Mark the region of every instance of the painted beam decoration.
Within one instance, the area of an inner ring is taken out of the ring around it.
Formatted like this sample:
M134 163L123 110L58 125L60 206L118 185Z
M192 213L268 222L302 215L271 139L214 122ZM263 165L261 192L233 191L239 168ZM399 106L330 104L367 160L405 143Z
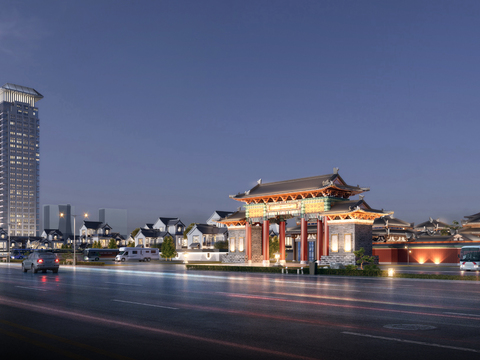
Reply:
M304 205L304 211L306 214L315 213L323 213L325 210L325 204L323 200L321 201L306 201Z

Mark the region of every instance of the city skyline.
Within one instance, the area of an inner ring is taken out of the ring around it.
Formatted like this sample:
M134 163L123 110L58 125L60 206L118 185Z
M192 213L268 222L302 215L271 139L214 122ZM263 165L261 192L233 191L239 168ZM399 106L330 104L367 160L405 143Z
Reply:
M480 52L474 34L479 31L480 4L471 0L455 4L447 1L364 2L346 1L301 2L287 1L208 1L148 2L110 1L71 3L56 1L5 1L0 18L0 64L5 70L0 85L11 83L37 89L44 97L40 107L41 133L40 204L70 204L81 212L95 213L100 208L127 209L130 231L162 216L179 217L184 223L203 222L216 210L233 211L240 205L228 197L251 188L260 177L267 182L329 174L335 166L348 184L370 187L364 198L371 207L395 211L394 216L416 224L434 217L449 223L480 211L476 178L480 175L476 159L479 148L476 138L480 108L477 63Z

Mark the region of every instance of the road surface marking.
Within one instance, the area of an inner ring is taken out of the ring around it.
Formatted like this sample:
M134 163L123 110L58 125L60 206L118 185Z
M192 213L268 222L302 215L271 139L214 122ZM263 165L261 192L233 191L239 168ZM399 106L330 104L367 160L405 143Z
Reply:
M136 284L123 283L113 282L106 282L104 283L111 284L122 285L135 286L142 287L142 285Z
M380 336L376 336L367 334L356 333L352 332L342 332L343 334L352 335L377 339L391 341L401 342L427 346L456 350L469 352L480 353L480 350L473 349L469 348L465 348L453 346L444 345L432 343L423 342L396 338L392 338Z
M157 305L144 303L135 302L120 300L116 299L113 299L112 301L131 304L138 305L140 305L154 307L163 308L167 309L178 310L179 308L172 307L166 306Z
M448 312L444 312L444 314L457 315L465 316L469 316L480 317L480 315L470 314L466 313L462 313Z
M278 283L293 284L297 287L305 288L318 289L323 289L326 287L348 287L348 285L338 284L313 284L309 282L298 282L279 280L275 279L277 280L273 280L274 283ZM336 290L350 292L361 292L361 290L339 289L328 289L331 290Z
M40 291L44 291L45 292L49 290L47 290L38 288L30 287L18 286L14 286L18 288L29 289Z

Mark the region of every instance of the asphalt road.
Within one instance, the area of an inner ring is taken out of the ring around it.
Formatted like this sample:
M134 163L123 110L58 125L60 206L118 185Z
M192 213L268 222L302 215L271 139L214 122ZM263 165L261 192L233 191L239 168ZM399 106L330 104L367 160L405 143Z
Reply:
M414 265L380 265L381 270L386 270L392 267L397 273L424 274L452 275L467 276L480 276L480 271L461 271L458 265L444 265L424 264L422 265L416 264Z
M261 274L185 271L183 266L148 263L131 266L101 268L61 267L59 274L23 273L19 264L0 264L0 350L4 359L11 356L46 359L284 359L480 359L480 283L407 279Z

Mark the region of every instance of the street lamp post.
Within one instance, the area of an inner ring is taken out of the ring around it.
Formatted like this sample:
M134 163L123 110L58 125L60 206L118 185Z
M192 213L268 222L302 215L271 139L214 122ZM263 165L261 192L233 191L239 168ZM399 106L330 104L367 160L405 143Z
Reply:
M76 214L74 214L70 215L74 218L74 222L73 233L74 233L73 246L74 255L73 260L73 266L76 266L76 232L75 234L76 228ZM60 213L60 217L62 217L63 218L65 216L64 213ZM85 219L86 218L88 217L88 214L86 213L83 215Z
M14 224L12 223L8 223L8 245L7 249L8 251L8 255L7 262L10 263L11 255L11 237L10 233L11 231L10 226Z
M405 248L407 251L407 265L409 265L409 255L411 251L409 250L409 246L407 245L406 244Z
M8 250L7 258L7 262L10 263L11 252L11 248L10 231L10 225L11 225L9 222L8 227L8 241L7 252Z

